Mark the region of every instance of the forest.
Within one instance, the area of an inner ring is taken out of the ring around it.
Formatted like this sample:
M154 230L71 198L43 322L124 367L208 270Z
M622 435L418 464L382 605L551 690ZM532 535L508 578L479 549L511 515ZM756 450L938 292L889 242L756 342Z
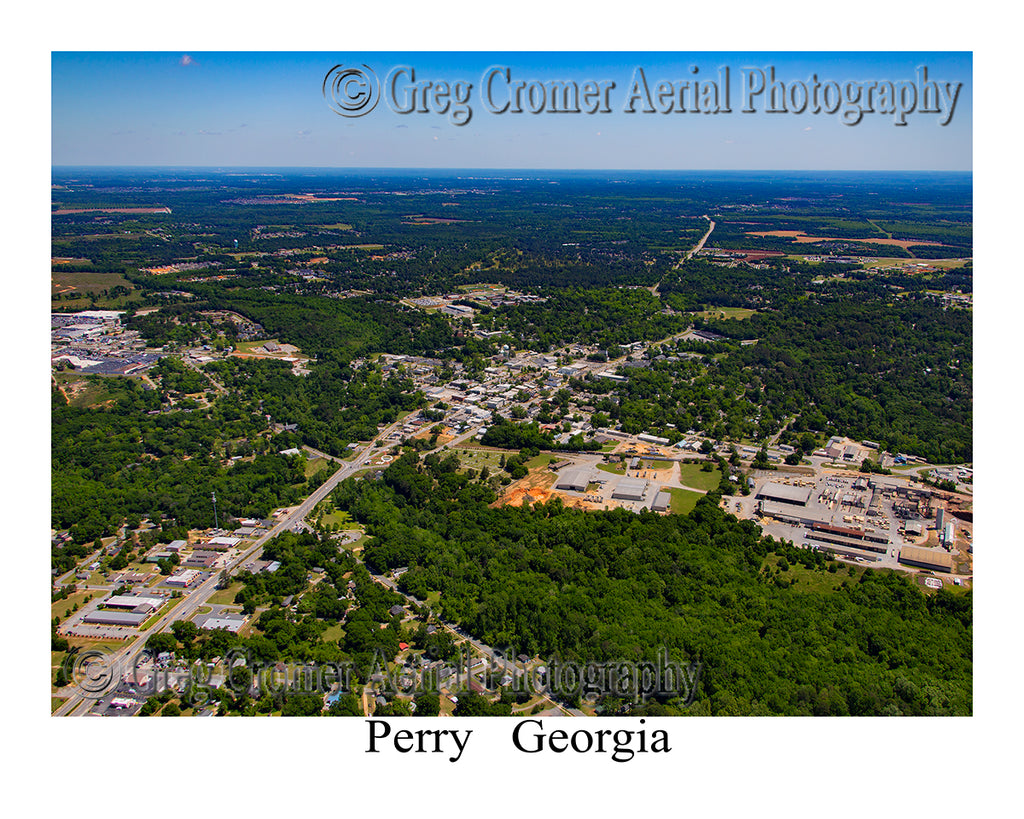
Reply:
M304 497L323 476L306 479L303 458L280 453L304 444L340 458L404 414L431 404L402 368L386 369L375 359L380 352L436 358L436 384L483 378L500 346L559 354L559 367L580 356L616 363L623 380L571 378L555 390L536 369L521 383L540 394L540 414L493 417L481 443L504 449L502 479L519 477L537 451L595 449L580 435L561 445L541 426L593 407L592 423L678 439L692 428L716 440L759 443L778 433L802 455L837 433L946 464L972 461L972 311L941 300L973 291L971 177L963 174L549 173L365 172L55 169L53 208L168 208L170 212L53 214L54 272L116 275L117 290L83 296L96 308L132 296L125 324L167 355L147 373L154 389L136 379L108 379L107 399L86 407L67 400L56 377L52 397L52 527L71 531L72 541L52 551L53 568L66 572L96 539L148 517L166 537L213 524L212 491L225 518L259 516ZM569 510L559 502L498 508L492 481L459 470L457 459L404 451L379 477L341 482L331 500L368 530L362 564L324 535L289 533L268 544L264 556L283 563L276 574L243 574L236 602L257 619L253 637L194 633L183 627L154 639L187 655L208 658L240 645L264 660L354 660L364 678L375 656L393 657L400 637L443 657L452 647L436 636L403 631L387 610L402 599L373 582L368 574L406 566L399 589L421 600L438 598L442 615L492 645L578 661L651 660L661 647L704 668L693 706L666 698L632 708L635 714L971 714L972 594L924 591L897 573L866 571L772 539L718 508L720 485L687 515ZM222 358L197 371L174 356L190 346L223 350L240 342L237 327L208 314L227 309L249 320L259 337L297 345L310 360L305 377L280 361ZM410 306L415 296L461 295L478 283L502 284L540 300L477 309L472 321ZM895 270L797 257L825 250L755 233L782 230L829 237L828 249L848 257L942 260L936 268ZM243 694L229 704L236 713L318 713L314 698L250 701ZM707 249L775 252L753 264L685 256L714 220ZM508 704L469 696L458 714L507 713ZM713 341L674 338L692 328L716 334ZM330 713L357 713L360 703L344 697ZM641 356L626 345L668 339ZM67 310L79 300L54 294L53 310ZM427 695L419 713L437 713L436 696ZM310 588L313 567L326 575ZM906 240L907 250L877 241Z
M565 508L558 500L532 507L491 507L488 491L408 456L391 465L380 482L344 482L335 492L335 501L367 526L372 537L363 558L374 572L404 566L399 589L421 599L439 591L443 614L489 644L567 660L653 660L659 647L687 660L699 657L703 665L699 695L690 712L712 714L967 714L971 712L971 597L943 592L927 596L902 575L849 569L819 554L761 536L755 523L737 520L718 508L716 493L709 494L687 517L623 511L587 512ZM824 592L811 579L816 575L835 578L836 590ZM658 703L664 713L682 713L680 703Z

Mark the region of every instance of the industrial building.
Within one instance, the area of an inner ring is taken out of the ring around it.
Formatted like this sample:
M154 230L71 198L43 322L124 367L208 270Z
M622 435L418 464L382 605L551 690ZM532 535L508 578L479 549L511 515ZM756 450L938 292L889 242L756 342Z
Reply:
M589 468L579 468L570 471L559 477L555 486L556 490L585 492L589 483L589 478L591 471Z
M907 536L920 536L924 534L924 525L919 521L907 521L904 525L904 531Z
M812 495L812 487L803 487L773 482L767 482L758 492L755 497L759 500L770 500L798 506L805 506Z
M909 565L916 566L937 571L952 572L954 568L954 559L948 552L914 546L903 546L900 551L899 562Z
M652 510L656 512L668 512L671 502L671 495L667 492L663 491L659 491L656 496L652 505Z
M955 538L955 527L953 521L947 521L943 531L943 544L948 546L954 542Z
M617 484L612 493L612 498L615 499L631 501L642 501L646 493L649 481L629 478L623 478Z
M886 534L820 523L815 523L806 537L820 542L866 550L883 554L888 551L889 539Z
M152 615L147 612L137 612L102 610L96 610L83 616L82 623L89 624L122 626L137 627Z

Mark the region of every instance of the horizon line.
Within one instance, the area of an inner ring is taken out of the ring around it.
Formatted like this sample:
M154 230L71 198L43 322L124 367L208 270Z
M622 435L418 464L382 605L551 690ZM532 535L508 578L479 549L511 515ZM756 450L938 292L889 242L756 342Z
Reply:
M51 170L62 168L91 169L200 169L204 170L237 169L249 170L256 169L326 170L347 171L478 171L501 172L582 172L605 173L824 173L947 173L972 174L974 169L894 169L878 168L874 169L820 168L603 168L586 167L578 168L437 166L337 166L315 165L228 165L224 164L206 165L178 164L169 165L147 164L120 165L116 164L67 164L51 164Z

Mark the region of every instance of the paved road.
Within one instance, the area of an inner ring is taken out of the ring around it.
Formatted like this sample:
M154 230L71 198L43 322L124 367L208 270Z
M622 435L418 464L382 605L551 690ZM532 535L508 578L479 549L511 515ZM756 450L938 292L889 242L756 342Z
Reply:
M300 504L283 516L274 527L256 541L225 568L233 574L253 556L260 551L267 542L281 533L302 525L304 519L317 504L326 498L341 481L368 465L371 460L386 451L390 447L374 442L351 462L345 464ZM186 598L135 639L109 656L107 662L117 675L130 668L136 656L143 650L146 640L152 635L169 628L173 621L190 618L199 607L204 605L216 590L219 579L219 571L188 594ZM57 716L80 715L88 711L95 700L76 691L53 714ZM402 425L403 421L398 421L378 434L377 441L384 440L390 433Z
M706 241L715 227L715 222L706 215L702 216L710 222L709 227L707 231L693 248L690 249L685 257L676 265L674 269L679 267L683 263L690 260L693 256L703 248ZM659 292L661 281L649 288L650 292L655 296L660 296Z

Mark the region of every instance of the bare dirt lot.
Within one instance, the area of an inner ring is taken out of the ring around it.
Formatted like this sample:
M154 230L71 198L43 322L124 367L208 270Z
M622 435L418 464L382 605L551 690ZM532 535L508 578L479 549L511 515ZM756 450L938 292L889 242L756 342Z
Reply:
M786 230L751 232L746 235L763 237L767 236L776 237L786 237L793 238L799 244L830 241L835 242L859 242L868 244L898 246L905 249L912 246L943 246L939 243L920 240L900 240L883 237L873 238L817 237L809 236L802 231Z

